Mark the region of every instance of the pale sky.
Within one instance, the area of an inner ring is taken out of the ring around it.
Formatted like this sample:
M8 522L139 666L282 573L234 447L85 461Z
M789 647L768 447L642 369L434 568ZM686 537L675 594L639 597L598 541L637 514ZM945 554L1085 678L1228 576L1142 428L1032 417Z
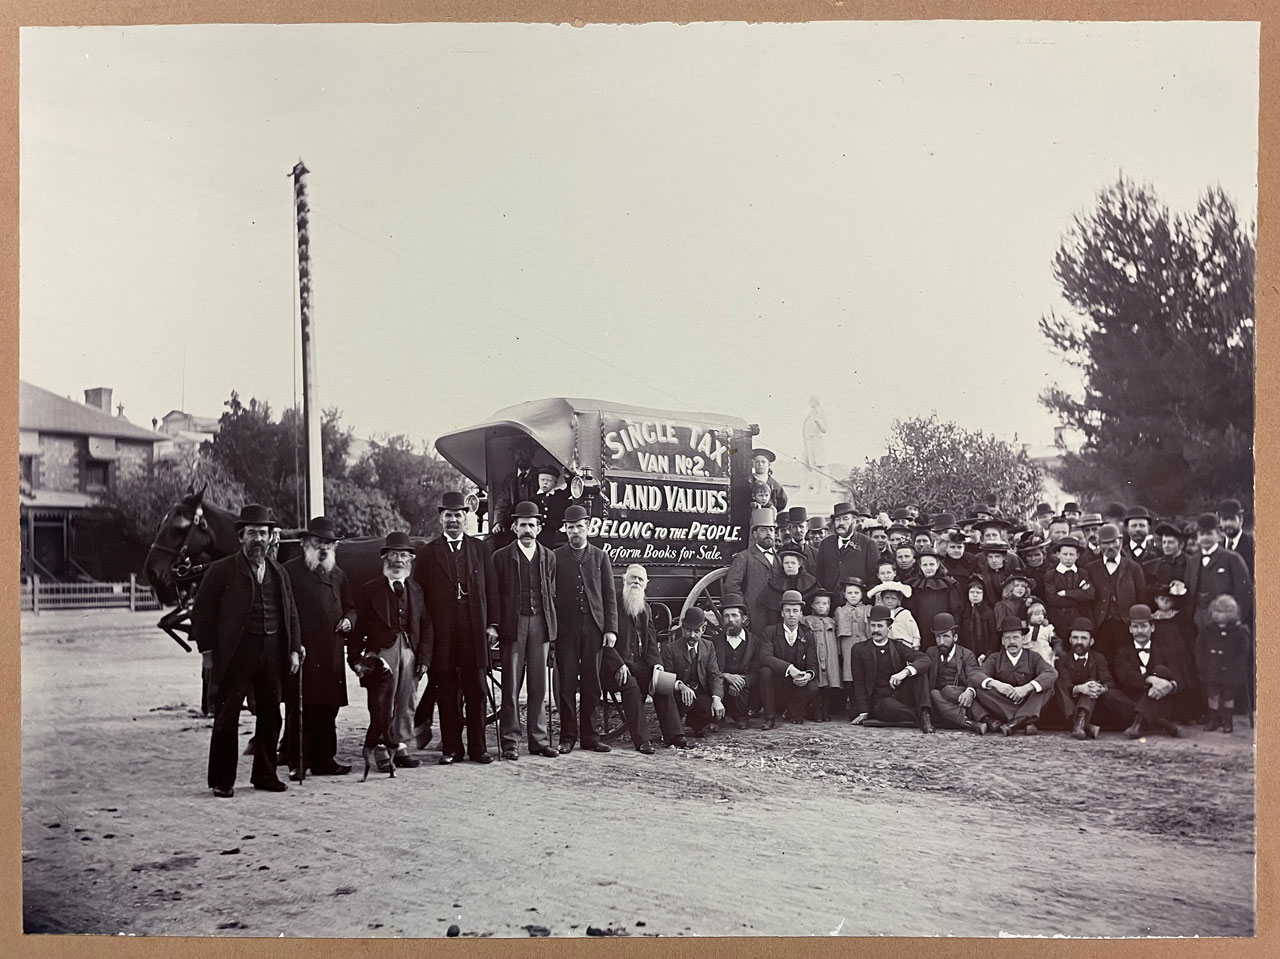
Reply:
M183 405L193 413L218 416L232 388L285 408L293 401L296 306L291 168L300 155L308 165L320 404L339 407L360 436L399 432L424 441L527 399L561 394L737 415L762 425L761 441L798 456L809 395L820 395L830 418L829 459L850 464L880 453L892 419L935 412L966 427L1047 444L1054 422L1036 399L1047 382L1072 386L1072 372L1052 358L1036 321L1061 304L1050 266L1062 232L1122 170L1181 209L1218 183L1253 220L1257 193L1258 29L1256 24L850 23L561 27L538 25L211 26L23 29L21 36L21 377L63 395L108 385L136 424Z

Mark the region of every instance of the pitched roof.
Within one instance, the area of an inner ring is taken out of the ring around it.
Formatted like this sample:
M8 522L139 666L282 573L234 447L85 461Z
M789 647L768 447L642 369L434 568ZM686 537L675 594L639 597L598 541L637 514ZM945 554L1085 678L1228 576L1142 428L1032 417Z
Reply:
M133 424L125 420L20 380L19 385L19 429L51 433L113 437L154 443L168 439L165 435Z

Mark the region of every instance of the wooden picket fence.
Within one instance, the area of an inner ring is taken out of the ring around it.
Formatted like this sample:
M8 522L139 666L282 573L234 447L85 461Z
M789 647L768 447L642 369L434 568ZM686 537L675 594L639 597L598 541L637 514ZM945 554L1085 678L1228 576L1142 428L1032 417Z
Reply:
M150 586L138 584L136 574L130 574L129 580L124 582L92 582L54 583L42 581L37 574L21 584L20 609L25 612L39 613L52 610L114 608L127 609L133 611L158 611L163 609Z

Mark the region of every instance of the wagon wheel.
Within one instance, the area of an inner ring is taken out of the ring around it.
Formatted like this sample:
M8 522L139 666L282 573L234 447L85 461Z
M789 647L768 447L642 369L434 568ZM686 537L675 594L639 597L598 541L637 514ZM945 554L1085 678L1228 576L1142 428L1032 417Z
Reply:
M692 607L699 606L706 612L714 614L715 628L718 630L722 622L721 611L721 602L723 591L723 581L728 571L728 566L711 571L703 576L693 587L682 605L679 616L672 625L673 630L683 618L684 614Z
M627 729L625 717L622 708L622 698L620 693L602 691L600 707L602 739L611 741L617 739Z

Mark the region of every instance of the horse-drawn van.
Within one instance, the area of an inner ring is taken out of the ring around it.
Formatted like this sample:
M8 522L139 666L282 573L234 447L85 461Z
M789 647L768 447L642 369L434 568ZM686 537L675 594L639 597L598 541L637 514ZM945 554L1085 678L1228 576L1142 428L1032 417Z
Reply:
M514 448L526 439L535 445L534 465L553 464L563 472L572 501L587 508L590 515L588 540L607 552L619 577L630 563L644 564L649 576L649 597L659 623L665 627L703 596L745 541L750 511L749 477L752 439L759 428L736 417L713 413L668 411L579 398L554 397L527 402L499 410L484 422L438 437L435 450L487 494L489 517L493 516L503 484L516 468Z

